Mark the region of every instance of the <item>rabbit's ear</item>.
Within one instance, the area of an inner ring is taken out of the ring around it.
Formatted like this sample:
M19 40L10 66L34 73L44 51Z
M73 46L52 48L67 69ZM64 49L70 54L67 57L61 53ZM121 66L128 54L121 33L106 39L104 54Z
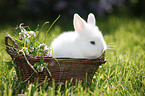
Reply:
M78 14L74 14L74 21L73 19L74 29L78 32L82 32L85 27L86 20L85 22Z
M87 23L89 24L96 25L96 22L94 14L90 13L88 16Z

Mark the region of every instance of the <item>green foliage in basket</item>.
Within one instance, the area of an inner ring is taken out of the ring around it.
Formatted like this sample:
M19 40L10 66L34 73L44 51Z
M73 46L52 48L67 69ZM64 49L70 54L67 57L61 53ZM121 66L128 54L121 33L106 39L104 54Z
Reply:
M38 30L34 31L30 30L29 26L28 28L29 30L26 29L26 26L23 26L23 23L20 24L19 27L18 27L15 29L20 29L19 36L17 37L13 37L17 43L19 47L18 51L17 49L19 55L24 55L25 59L30 67L37 73L38 70L38 72L42 72L45 67L48 71L49 71L47 67L47 64L44 63L44 59L43 56L50 56L49 52L51 51L51 48L48 47L45 42L46 42L46 38L47 34L51 28L58 19L61 16L58 16L58 17L51 25L47 31L44 39L40 42L39 42L37 38L39 37L39 32ZM26 55L30 55L29 54L36 56L42 56L42 59L41 57L40 62L35 63L33 67L27 59ZM45 22L42 27L43 28L45 24L49 23L47 22ZM37 67L37 72L35 69L34 67Z
M13 37L16 41L19 47L19 54L23 54L23 53L27 54L31 54L35 56L49 56L49 51L51 51L51 50L46 43L46 41L47 35L50 30L54 24L60 17L59 15L50 26L47 31L44 37L41 41L40 43L38 40L38 36L39 38L40 31L38 31L38 27L35 31L33 31L27 26L23 26L23 23L20 24L19 27L15 28L18 29L20 29L19 36L17 37ZM45 22L42 26L41 30L42 30L44 26L48 23L50 22Z
M25 27L24 29L24 25L23 27L21 23L19 26L20 31L19 36L20 37L16 37L14 38L19 46L19 54L23 54L23 52L26 54L31 54L37 56L44 56L48 55L48 53L50 50L48 46L44 43L40 43L37 39L38 35L39 35L39 31L27 31Z

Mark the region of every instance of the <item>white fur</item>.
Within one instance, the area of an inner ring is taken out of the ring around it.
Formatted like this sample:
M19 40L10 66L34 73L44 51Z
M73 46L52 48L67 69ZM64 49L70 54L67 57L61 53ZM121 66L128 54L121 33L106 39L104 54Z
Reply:
M54 40L51 45L52 51L51 50L51 55L56 58L64 57L75 58L96 58L100 56L107 48L107 46L102 34L99 30L97 26L96 27L96 22L95 17L91 12L88 16L87 22L82 19L78 14L74 14L74 18L73 23L75 31L69 32L65 32L61 34L55 39ZM95 43L95 45L93 45L89 42L91 41L94 41Z

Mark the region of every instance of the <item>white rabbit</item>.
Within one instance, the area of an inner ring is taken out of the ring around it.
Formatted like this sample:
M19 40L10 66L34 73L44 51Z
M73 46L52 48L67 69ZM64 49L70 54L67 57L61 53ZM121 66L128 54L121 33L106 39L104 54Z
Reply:
M50 54L54 57L57 58L65 57L70 58L98 58L107 48L107 46L102 34L99 30L97 26L95 25L96 23L95 17L91 12L88 16L87 22L81 18L78 14L74 14L74 18L73 23L75 31L65 32L61 34L55 39L54 40L51 45L52 51Z

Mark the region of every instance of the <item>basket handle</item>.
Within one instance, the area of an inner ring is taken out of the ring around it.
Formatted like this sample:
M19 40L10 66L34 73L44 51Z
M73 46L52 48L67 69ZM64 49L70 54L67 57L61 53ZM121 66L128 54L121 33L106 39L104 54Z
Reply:
M15 48L19 49L19 46L18 45L13 38L9 35L7 35L6 37L5 35L5 40L6 50L8 50L8 47L13 47L14 45ZM8 39L12 42L13 46L9 44L8 41Z

